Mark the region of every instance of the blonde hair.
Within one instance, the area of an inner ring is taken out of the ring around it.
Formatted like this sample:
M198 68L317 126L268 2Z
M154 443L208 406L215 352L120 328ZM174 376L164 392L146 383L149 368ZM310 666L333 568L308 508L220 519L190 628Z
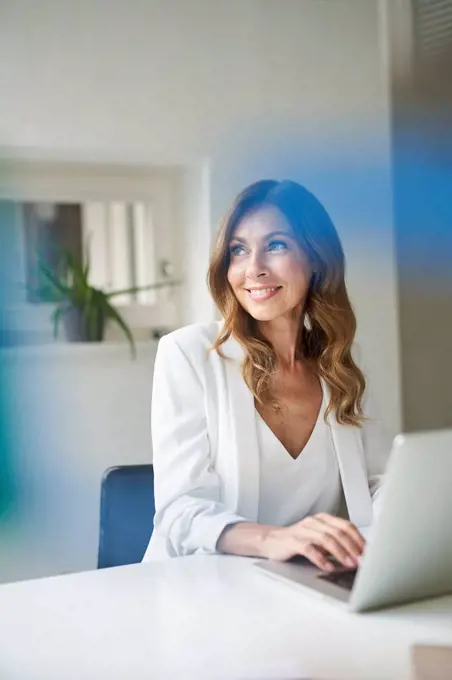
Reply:
M356 319L346 290L344 254L338 234L326 210L313 194L302 186L292 181L261 180L247 187L238 195L219 228L211 259L208 275L208 283L213 299L224 319L224 326L212 349L221 353L221 345L233 336L245 349L245 360L242 368L244 380L260 404L273 403L270 390L276 362L274 347L259 333L258 324L240 305L230 286L227 276L230 259L229 243L236 228L245 216L262 208L273 207L279 210L291 226L298 244L308 258L312 273L304 311L307 325L300 323L297 345L297 355L307 360L317 373L329 386L331 397L325 416L333 411L339 423L360 426L364 419L362 400L365 387L364 375L352 359L351 351L356 329Z

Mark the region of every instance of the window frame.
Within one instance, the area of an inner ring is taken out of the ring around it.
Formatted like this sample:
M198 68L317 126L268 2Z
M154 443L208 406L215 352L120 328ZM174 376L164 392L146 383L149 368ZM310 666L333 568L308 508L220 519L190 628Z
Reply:
M0 166L0 200L22 202L34 201L68 203L103 202L121 201L126 202L143 202L151 205L156 230L153 235L157 276L160 281L164 279L164 274L159 274L160 263L170 262L177 278L182 269L178 244L176 204L178 187L176 172L170 168L160 167L139 167L85 163L23 161L3 161ZM159 290L155 304L144 304L139 302L118 305L118 309L132 331L140 331L137 337L143 337L143 332L148 330L150 338L153 329L178 327L181 317L180 297L177 287ZM25 301L25 291L22 299L16 299L8 308L8 319L11 323L14 331L29 333L47 342L52 341L50 315L55 305L51 303L34 303ZM22 229L18 239L18 265L21 269L25 280L25 245Z

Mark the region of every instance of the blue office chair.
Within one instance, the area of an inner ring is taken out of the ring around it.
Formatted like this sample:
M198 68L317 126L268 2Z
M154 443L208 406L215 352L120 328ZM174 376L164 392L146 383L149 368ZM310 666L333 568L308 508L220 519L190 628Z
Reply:
M141 562L153 530L153 520L155 511L154 494L154 481L153 466L144 464L111 467L104 472L101 485L100 528L98 560L98 569L136 563Z

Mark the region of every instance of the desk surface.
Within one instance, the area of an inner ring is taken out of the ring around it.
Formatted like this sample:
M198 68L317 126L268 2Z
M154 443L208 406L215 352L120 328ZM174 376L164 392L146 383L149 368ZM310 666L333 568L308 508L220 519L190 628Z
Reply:
M350 614L337 607L260 573L249 559L224 556L198 556L105 570L79 573L0 586L0 677L9 680L124 679L209 679L222 678L230 680L315 678L396 678L402 680L411 678L409 646L414 643L452 644L452 596L371 614Z

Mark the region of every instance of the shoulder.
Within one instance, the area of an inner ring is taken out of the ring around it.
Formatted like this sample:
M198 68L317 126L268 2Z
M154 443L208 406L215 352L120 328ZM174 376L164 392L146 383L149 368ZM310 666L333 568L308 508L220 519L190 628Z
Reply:
M193 324L182 327L163 336L160 342L169 345L177 345L185 353L195 351L200 348L209 349L215 341L221 329L221 321L214 321L209 323L205 323Z
M220 363L231 360L240 365L244 355L244 351L237 340L231 337L222 344L219 351L210 351L221 332L223 325L223 321L213 321L208 323L189 325L176 330L162 337L159 343L158 354L165 356L169 362L177 356L196 369L203 370L209 365Z
M222 325L222 321L212 321L214 322L188 325L178 329L162 337L159 343L159 352L164 351L166 355L170 357L176 354L183 355L190 363L195 364L204 363L207 359L210 349L219 335Z

